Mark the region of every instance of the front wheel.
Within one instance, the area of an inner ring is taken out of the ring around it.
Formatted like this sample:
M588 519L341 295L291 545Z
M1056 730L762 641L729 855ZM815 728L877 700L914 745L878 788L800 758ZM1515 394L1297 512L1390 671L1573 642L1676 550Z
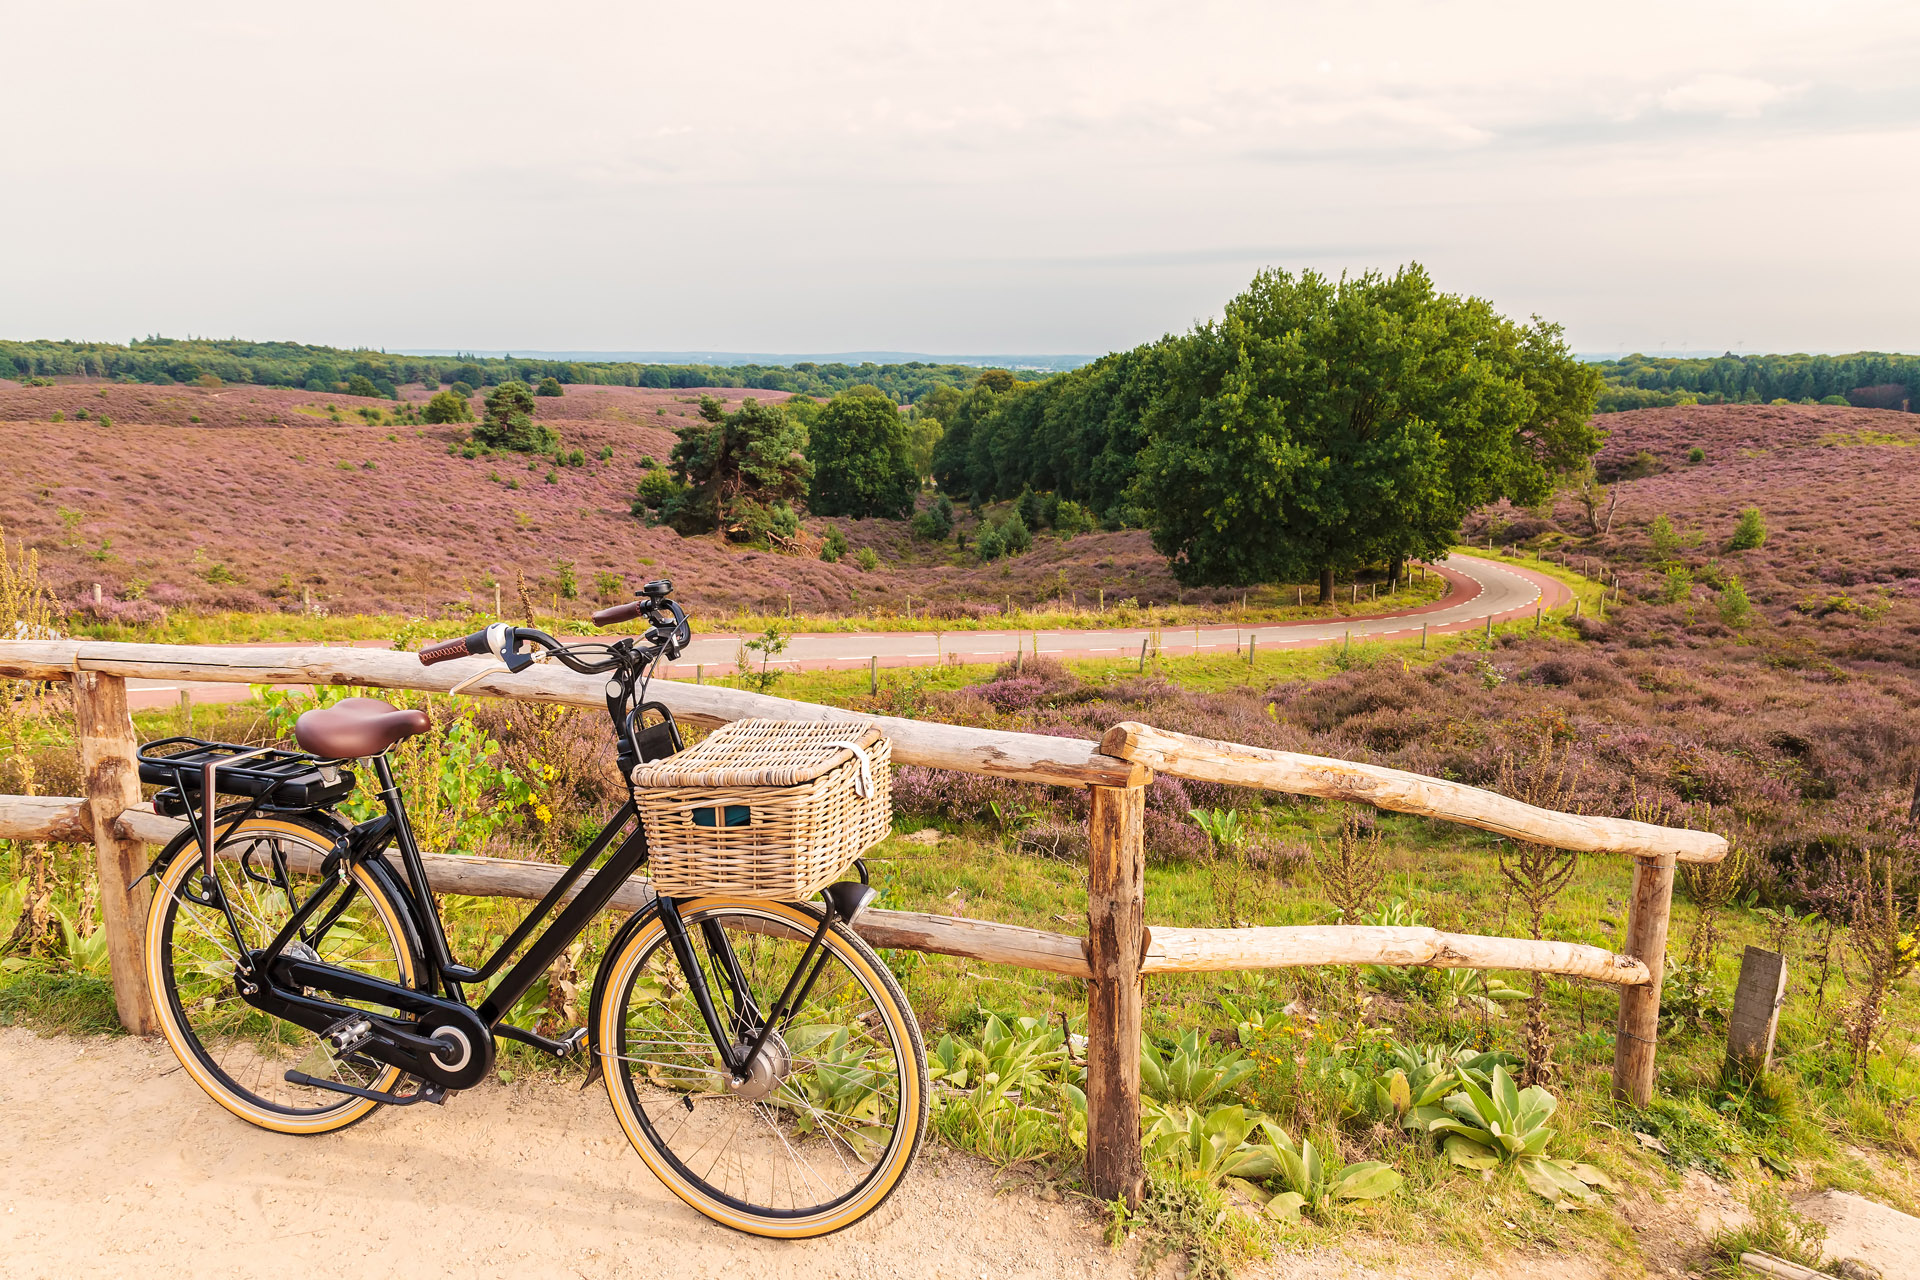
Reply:
M818 974L795 1011L779 1020L746 1080L736 1086L723 1066L661 920L655 915L603 963L596 1035L614 1113L649 1169L687 1204L716 1221L752 1234L790 1238L818 1236L844 1228L876 1209L897 1186L916 1155L926 1127L928 1098L923 1047L917 1025L894 979L864 941L838 923L823 936ZM787 985L821 919L812 907L748 899L706 898L682 903L679 910L718 1016L741 1044L749 1044Z

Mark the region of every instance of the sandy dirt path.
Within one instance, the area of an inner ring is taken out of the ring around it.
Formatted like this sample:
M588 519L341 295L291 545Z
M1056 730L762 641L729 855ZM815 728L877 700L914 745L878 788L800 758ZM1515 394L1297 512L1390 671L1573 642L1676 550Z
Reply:
M719 1228L680 1204L647 1172L618 1129L599 1084L587 1090L549 1078L486 1084L439 1107L387 1108L344 1132L305 1140L264 1132L227 1115L186 1077L163 1042L125 1037L44 1036L24 1027L0 1027L0 1279L250 1280L305 1275L486 1280L539 1277L766 1280L1002 1280L1031 1277L1065 1280L1174 1280L1185 1273L1178 1256L1143 1269L1138 1241L1111 1250L1085 1203L998 1176L988 1165L928 1142L906 1183L879 1211L837 1236L802 1242L765 1241ZM1353 1237L1340 1247L1278 1248L1240 1271L1242 1280L1608 1280L1692 1274L1682 1261L1718 1223L1695 1223L1696 1199L1684 1189L1671 1205L1623 1205L1651 1263L1645 1270L1545 1247L1479 1259ZM1738 1215L1724 1190L1715 1201Z
M710 1224L674 1199L645 1169L612 1119L604 1092L541 1081L483 1086L440 1107L385 1110L341 1133L306 1140L265 1133L228 1116L186 1077L163 1044L126 1038L47 1037L9 1026L0 1037L0 1276L29 1280L45 1277L236 1278L320 1275L435 1277L728 1277L732 1280L829 1277L977 1280L981 1277L1129 1277L1128 1259L1103 1245L1088 1213L1023 1191L997 1195L987 1167L929 1143L902 1190L871 1217L833 1238L791 1243L754 1239Z

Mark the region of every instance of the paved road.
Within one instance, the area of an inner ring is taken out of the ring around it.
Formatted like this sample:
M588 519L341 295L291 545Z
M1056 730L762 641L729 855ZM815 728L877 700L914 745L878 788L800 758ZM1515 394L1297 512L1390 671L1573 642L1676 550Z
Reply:
M1358 617L1257 625L1161 629L1160 651L1168 655L1239 651L1251 636L1258 649L1311 646L1344 639L1407 638L1423 631L1439 634L1532 615L1536 608L1558 608L1572 600L1569 588L1550 577L1485 558L1455 555L1434 568L1449 580L1452 589L1439 601L1402 611ZM964 663L1008 662L1021 651L1070 658L1120 658L1139 653L1152 634L1144 627L1101 630L796 633L776 665L795 670L864 667L876 658L882 667L925 666L955 658ZM130 700L136 709L174 705L185 688L196 703L240 701L249 696L247 685L129 680ZM694 679L703 668L709 675L732 672L741 638L735 634L697 636L685 655L666 675ZM366 641L365 647L386 647L383 641Z

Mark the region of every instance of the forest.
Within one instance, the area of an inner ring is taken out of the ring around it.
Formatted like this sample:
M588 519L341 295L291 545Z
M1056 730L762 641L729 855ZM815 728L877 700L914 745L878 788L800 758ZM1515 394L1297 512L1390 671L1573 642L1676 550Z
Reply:
M859 384L874 385L897 402L913 402L939 388L971 385L980 369L967 365L798 363L791 366L607 363L516 358L406 356L364 349L351 350L293 343L151 337L121 344L62 341L0 341L0 377L21 378L76 376L155 384L222 382L394 397L399 386L413 383L441 385L464 383L475 389L515 381L533 384L552 377L561 383L667 389L736 387L827 396Z
M1819 403L1912 411L1913 388L1920 387L1920 356L1863 352L1841 355L1726 355L1707 359L1653 358L1638 354L1594 364L1607 384L1598 401L1601 413L1693 403Z

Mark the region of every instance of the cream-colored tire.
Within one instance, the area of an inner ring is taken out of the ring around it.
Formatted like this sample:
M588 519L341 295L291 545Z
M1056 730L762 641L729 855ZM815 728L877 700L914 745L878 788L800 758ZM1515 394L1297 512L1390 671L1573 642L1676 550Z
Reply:
M283 1080L289 1068L371 1089L389 1090L399 1081L399 1069L367 1060L333 1058L316 1033L253 1008L240 997L233 981L234 940L224 912L196 900L202 863L198 840L189 833L171 845L149 910L146 961L148 982L163 1034L189 1076L217 1102L242 1120L276 1132L307 1135L336 1131L367 1116L379 1102ZM265 946L291 914L284 891L252 877L237 855L250 850L252 870L271 881L272 851L277 844L289 860L304 855L315 866L333 843L322 831L283 816L250 818L218 844L214 870L251 947ZM356 868L348 911L311 945L319 959L411 986L416 971L399 908L365 868ZM318 877L291 872L287 878L297 894L313 890Z
M755 1235L791 1238L819 1236L847 1227L878 1207L902 1181L925 1135L928 1102L924 1052L917 1025L894 978L864 940L838 924L825 934L821 974L762 1057L762 1069L736 1088L724 1071L658 916L639 927L603 962L595 1032L610 1100L621 1126L648 1167L684 1202L717 1222ZM715 959L720 950L732 950L755 1008L771 1011L821 918L813 907L749 899L702 898L678 907L722 1018L732 1021L742 1008ZM728 948L716 949L710 931L718 929Z

